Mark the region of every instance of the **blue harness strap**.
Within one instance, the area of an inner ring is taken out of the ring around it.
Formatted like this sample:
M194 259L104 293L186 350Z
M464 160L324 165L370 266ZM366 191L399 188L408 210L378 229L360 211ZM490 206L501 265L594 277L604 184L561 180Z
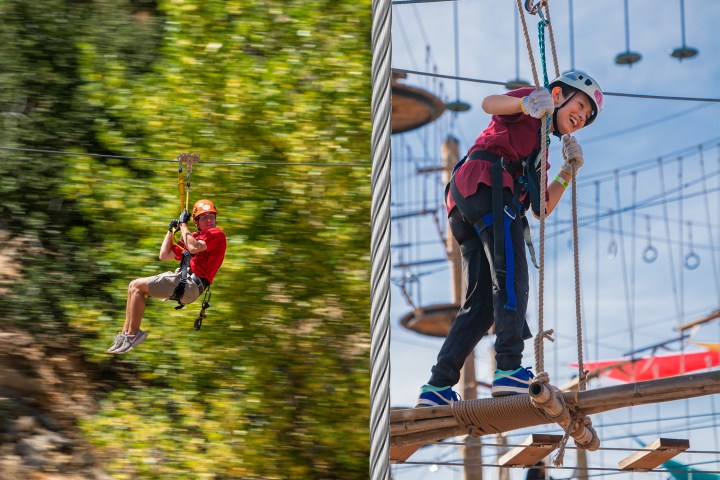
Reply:
M505 260L505 287L507 294L507 301L503 308L514 311L517 311L517 298L514 286L515 276L514 253L513 244L510 232L511 223L517 217L517 212L513 214L511 206L506 206L503 210L504 214L502 218L503 224ZM485 225L485 228L492 226L494 223L492 211L481 218ZM480 235L482 230L474 223L475 231Z

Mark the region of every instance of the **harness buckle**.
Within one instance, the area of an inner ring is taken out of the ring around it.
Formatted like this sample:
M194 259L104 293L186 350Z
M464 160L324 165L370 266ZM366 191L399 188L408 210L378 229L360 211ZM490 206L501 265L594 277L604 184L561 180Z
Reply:
M512 220L515 220L517 213L512 213L511 214L512 210L509 205L507 205L504 207L504 211L507 216Z

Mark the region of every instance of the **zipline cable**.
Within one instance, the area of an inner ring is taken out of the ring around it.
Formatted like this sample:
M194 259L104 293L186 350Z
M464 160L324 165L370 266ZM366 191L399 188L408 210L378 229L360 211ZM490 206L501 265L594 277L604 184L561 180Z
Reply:
M118 159L144 161L154 161L159 162L176 163L177 159L173 160L162 158L144 157L116 155L89 153L43 149L38 149L14 147L6 147L0 146L0 151L11 151L33 153L53 154L75 156L81 156L97 158ZM355 163L340 163L286 162L244 162L228 161L224 162L220 161L202 161L206 165L237 166L302 166L325 167L352 167L367 168L372 166L371 162Z

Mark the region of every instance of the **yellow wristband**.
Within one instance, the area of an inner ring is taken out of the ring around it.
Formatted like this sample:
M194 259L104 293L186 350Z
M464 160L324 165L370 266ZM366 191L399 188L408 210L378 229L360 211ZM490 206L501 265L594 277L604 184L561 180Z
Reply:
M528 114L525 110L523 104L524 97L520 99L520 109L522 113L527 115Z
M560 175L557 175L553 180L559 183L565 188L569 187L569 183L563 179Z

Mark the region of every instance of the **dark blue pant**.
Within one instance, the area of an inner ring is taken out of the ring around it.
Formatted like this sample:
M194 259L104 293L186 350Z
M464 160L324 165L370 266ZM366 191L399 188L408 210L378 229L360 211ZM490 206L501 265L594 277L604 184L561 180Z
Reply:
M463 274L467 290L462 305L438 355L437 362L432 368L432 375L428 383L437 387L453 386L459 381L460 371L467 357L495 322L496 340L495 344L497 368L503 370L514 370L521 366L524 341L532 336L525 320L528 298L529 282L522 221L519 215L513 220L510 227L515 265L515 290L517 298L517 311L504 309L508 297L504 285L499 285L493 264L494 252L493 227L486 228L479 237L473 225L466 222L456 207L449 216L450 228L461 249ZM481 185L479 191L467 199L473 207L483 214L491 211L491 188ZM505 190L505 203L509 202L511 195L509 190Z

